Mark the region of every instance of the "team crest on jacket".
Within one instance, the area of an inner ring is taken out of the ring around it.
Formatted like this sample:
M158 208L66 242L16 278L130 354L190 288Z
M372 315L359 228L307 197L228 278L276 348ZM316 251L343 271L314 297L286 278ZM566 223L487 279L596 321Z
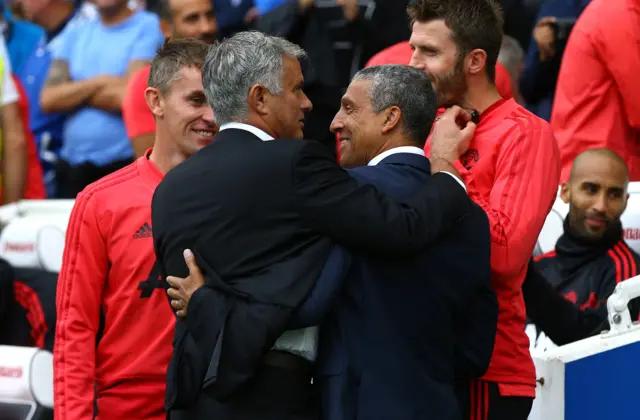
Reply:
M477 161L478 163L479 157L480 157L478 152L477 149L468 149L460 158L461 163L465 169L469 170L474 166Z

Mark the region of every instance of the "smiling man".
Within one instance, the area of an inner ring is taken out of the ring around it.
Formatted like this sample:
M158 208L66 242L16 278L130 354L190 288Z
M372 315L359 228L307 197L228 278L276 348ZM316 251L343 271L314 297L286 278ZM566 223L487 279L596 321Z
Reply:
M56 308L58 316L54 354L55 378L55 417L61 419L88 420L94 418L94 400L97 399L98 419L166 419L162 397L165 387L166 370L171 355L174 317L166 302L163 283L158 279L153 244L151 222L151 199L157 186L167 172L213 140L214 132L213 113L205 98L200 70L209 45L195 40L179 40L166 43L152 61L149 82L144 95L158 126L154 147L130 165L88 186L77 198L70 218L62 266L57 287Z
M215 41L218 30L217 22L212 2L208 0L158 0L156 12L160 18L160 26L164 35L168 39L194 38L210 44ZM123 120L136 157L142 156L154 144L156 126L154 116L147 105L144 94L149 78L150 66L145 66L132 76L127 88L122 107Z
M626 208L628 197L629 170L623 159L610 149L591 149L580 154L574 161L568 182L562 184L561 199L570 206L564 225L564 232L557 242L554 250L536 258L535 268L550 284L555 290L582 310L590 310L591 317L595 313L603 323L607 318L606 299L611 295L619 282L637 275L640 264L640 258L624 241L620 218ZM537 279L528 276L524 288L527 310L532 320L558 345L584 338L584 334L579 334L579 328L564 328L560 317L555 317L555 325L544 313L549 307L546 303L551 299L546 296L544 287L537 285Z
M455 164L468 188L469 197L487 213L491 227L491 256L492 284L498 296L499 312L498 330L491 364L486 374L479 380L460 384L461 399L466 401L465 418L473 418L475 406L491 420L527 420L535 393L535 368L529 352L529 341L524 331L526 314L521 288L535 243L556 195L560 170L559 150L549 124L527 111L512 99L502 99L495 86L495 68L502 42L503 21L498 3L494 0L416 0L408 9L412 30L410 42L414 50L410 65L426 72L430 77L436 93L439 107L459 106L477 113L477 128L468 150ZM433 156L430 138L425 147L426 156Z

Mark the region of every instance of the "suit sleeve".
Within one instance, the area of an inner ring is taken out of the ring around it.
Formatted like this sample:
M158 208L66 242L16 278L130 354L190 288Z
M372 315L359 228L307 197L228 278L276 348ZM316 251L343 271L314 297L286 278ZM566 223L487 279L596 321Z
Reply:
M109 264L107 256L106 242L100 227L104 221L99 218L101 206L90 192L80 194L76 200L67 230L62 266L58 280L56 299L57 320L54 353L54 392L55 418L63 420L70 419L81 420L94 418L95 351L97 333L99 326L101 295L108 273Z
M528 267L527 274L523 286L523 292L528 318L557 345L563 345L589 337L601 330L608 327L608 319L597 309L587 309L582 311L558 293L536 268L532 260Z
M320 143L308 140L299 153L293 167L293 184L301 215L314 227L339 242L362 250L389 255L402 255L409 251L416 251L433 242L466 214L471 204L465 191L452 176L445 174L435 174L415 196L400 204L380 192L373 186L359 183L340 167Z
M471 180L469 186L470 194L474 202L480 205L488 215L491 231L491 263L494 279L510 279L526 266L535 246L537 238L556 195L560 171L560 162L557 144L549 125L534 116L520 121L518 126L512 127L513 133L509 135L509 143L502 152L497 162L493 185L488 198L478 193Z
M606 29L600 29L597 43L602 61L608 69L618 88L624 109L629 125L636 129L640 129L640 85L637 80L637 70L640 66L640 7L634 5L615 15L615 25L606 25Z
M304 328L320 324L333 305L342 288L343 281L350 268L351 258L345 249L340 246L334 246L316 283L310 294L298 309L294 312L292 320L288 328L292 330Z
M478 223L467 223L464 228L466 232L473 232L474 237L469 239L467 244L460 244L461 252L455 255L459 263L455 269L458 277L470 282L475 281L477 285L476 292L470 305L464 316L460 319L456 326L455 371L457 376L468 378L479 378L485 373L489 366L494 345L498 318L498 306L496 294L491 285L490 246L490 236L488 220L484 212L478 209Z

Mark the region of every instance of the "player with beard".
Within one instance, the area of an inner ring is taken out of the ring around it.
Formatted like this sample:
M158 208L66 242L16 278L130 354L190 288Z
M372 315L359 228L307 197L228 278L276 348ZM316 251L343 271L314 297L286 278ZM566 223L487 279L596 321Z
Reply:
M557 242L554 250L538 257L528 273L523 288L529 318L557 345L562 345L591 336L608 327L606 301L619 282L637 275L640 264L640 257L624 241L620 218L626 208L628 197L629 170L626 163L619 155L609 149L592 149L578 155L573 164L569 181L562 184L561 199L570 206L564 225L564 232ZM632 319L636 319L638 314L638 301L632 301L630 308Z
M97 403L98 419L165 420L164 396L167 367L171 356L175 317L167 304L164 287L156 268L151 225L151 200L157 186L167 172L213 140L214 133L213 113L205 99L200 68L206 56L208 45L196 40L178 40L164 44L153 60L145 99L155 118L158 129L155 135L154 148L128 166L88 186L76 199L68 227L62 265L58 281L56 301L57 320L54 353L54 391L55 419L94 420L94 399Z
M216 39L218 28L212 0L157 0L155 11L160 18L160 25L164 35L167 39L196 38L211 45ZM145 101L145 93L151 65L147 65L131 77L123 102L122 113L128 136L132 144L136 158L142 156L153 144L155 136L155 120Z
M492 284L498 297L499 311L498 328L490 368L480 380L460 381L459 392L466 418L498 420L526 420L535 396L535 369L529 351L529 341L525 331L526 312L521 288L535 243L556 195L560 170L559 151L549 124L526 110L511 99L501 99L494 82L496 61L501 47L503 23L500 8L494 0L416 0L409 6L408 12L412 27L410 42L414 50L410 65L423 70L431 77L440 107L461 106L476 116L477 128L468 150L456 164L468 188L470 198L486 211L491 225L491 254ZM424 152L429 156L430 144L428 139Z

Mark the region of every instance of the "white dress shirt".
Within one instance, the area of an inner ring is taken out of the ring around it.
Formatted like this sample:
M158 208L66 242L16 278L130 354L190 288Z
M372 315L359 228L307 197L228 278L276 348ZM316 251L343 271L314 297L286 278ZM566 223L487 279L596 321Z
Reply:
M273 348L275 350L285 351L304 358L312 362L316 361L318 334L318 327L315 326L297 330L285 331L276 341ZM259 128L243 123L232 122L221 124L220 131L227 129L239 129L251 132L263 141L270 141L275 139Z

